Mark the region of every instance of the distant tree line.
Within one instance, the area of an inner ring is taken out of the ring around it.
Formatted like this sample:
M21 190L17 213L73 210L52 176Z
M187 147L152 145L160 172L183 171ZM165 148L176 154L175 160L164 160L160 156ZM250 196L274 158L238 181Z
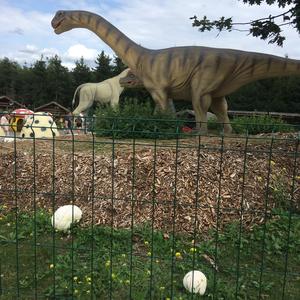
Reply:
M71 70L62 65L61 57L56 56L49 58L42 57L29 66L25 64L22 66L16 62L6 58L0 59L0 96L5 95L33 109L51 101L55 101L71 110L71 104L76 87L83 83L90 82L99 82L117 75L125 69L126 67L116 55L113 59L102 51L96 58L94 68L89 67L83 58L75 61L75 67ZM128 91L134 96L138 91Z
M74 92L77 86L86 82L99 82L117 75L126 67L118 57L111 58L102 51L97 57L95 63L95 67L91 68L87 65L83 58L75 62L75 67L71 70L63 66L61 59L57 56L46 58L42 57L29 66L25 64L22 66L16 62L6 58L0 59L0 96L5 95L33 109L51 101L55 101L66 107L71 109L71 104ZM296 112L300 112L300 77L294 76L258 81L243 87L233 94L228 96L229 109L236 110L254 110L267 111ZM140 101L151 101L148 92L143 89L137 89L131 90L127 89L121 96L121 102L126 98L136 98ZM191 108L191 102L180 101L176 103L176 109Z

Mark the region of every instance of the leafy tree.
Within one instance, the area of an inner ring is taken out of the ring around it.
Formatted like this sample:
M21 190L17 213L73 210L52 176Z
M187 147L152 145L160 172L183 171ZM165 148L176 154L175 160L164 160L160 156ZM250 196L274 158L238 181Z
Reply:
M2 95L6 95L12 98L15 98L17 94L19 76L18 75L21 69L21 67L17 62L11 61L7 58L5 58L0 60L0 94Z
M228 96L229 106L231 110L253 110L271 112L295 112L300 111L300 104L298 100L300 95L300 76L293 76L289 77L274 78L257 81L249 84L243 87L234 93Z
M236 30L249 32L250 35L266 40L270 43L274 43L281 46L286 38L282 34L282 28L285 26L293 26L300 33L300 0L243 0L243 2L252 5L259 5L263 3L270 5L276 5L284 10L282 13L277 15L271 15L258 19L241 23L233 22L232 16L227 18L223 16L218 20L209 20L206 15L201 20L196 16L190 17L193 21L193 26L198 28L200 32L208 31L215 29L220 32L225 30L230 31ZM244 26L249 27L246 29L239 29Z
M48 101L48 81L44 79L47 77L47 65L42 55L42 57L34 63L32 67L27 70L27 75L25 79L26 83L26 87L24 98L27 99L26 104L29 104L35 107L42 105Z
M74 84L75 86L76 87L83 83L89 82L92 80L91 71L90 67L86 64L83 57L81 57L79 61L75 61L75 67L72 72Z
M47 72L48 90L48 102L52 101L56 101L61 104L67 107L71 107L72 95L72 83L70 73L66 67L62 66L60 58L56 55L48 60Z
M18 87L17 92L14 99L30 108L31 108L33 100L32 97L32 89L31 87L33 82L31 68L26 65L28 64L24 64L23 68L20 68L18 72L17 79L18 77Z
M112 66L111 65L111 61L112 59L102 51L97 57L96 61L95 62L96 66L94 69L95 81L100 82L113 76Z
M123 62L118 56L114 56L113 63L113 76L115 76L119 74L128 67L123 63Z

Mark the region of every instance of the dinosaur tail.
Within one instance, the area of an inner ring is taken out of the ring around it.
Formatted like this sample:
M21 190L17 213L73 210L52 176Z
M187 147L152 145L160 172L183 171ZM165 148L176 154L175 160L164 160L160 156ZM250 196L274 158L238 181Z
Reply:
M72 101L72 110L74 110L76 98L77 92L81 89L84 84L82 84L78 86L75 91L74 94Z

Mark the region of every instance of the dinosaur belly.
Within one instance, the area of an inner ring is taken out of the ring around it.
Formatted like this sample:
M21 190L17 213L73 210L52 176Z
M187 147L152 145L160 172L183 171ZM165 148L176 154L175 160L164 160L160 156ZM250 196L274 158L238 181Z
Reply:
M171 86L169 90L169 94L170 98L177 100L189 100L190 102L191 96L191 89L189 84L179 84L175 86Z
M191 94L189 89L181 89L179 90L171 90L169 94L170 96L170 98L177 100L186 100L190 101L191 99Z

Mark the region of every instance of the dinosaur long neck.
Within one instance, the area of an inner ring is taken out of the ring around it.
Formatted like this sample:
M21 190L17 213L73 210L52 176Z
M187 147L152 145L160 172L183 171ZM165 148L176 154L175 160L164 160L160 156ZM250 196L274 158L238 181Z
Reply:
M127 66L134 70L136 68L142 54L144 54L147 50L134 42L130 39L124 34L105 19L99 15L95 14L85 11L74 11L74 13L78 14L78 20L81 20L77 27L87 28L93 32L114 50L116 54L120 57Z

